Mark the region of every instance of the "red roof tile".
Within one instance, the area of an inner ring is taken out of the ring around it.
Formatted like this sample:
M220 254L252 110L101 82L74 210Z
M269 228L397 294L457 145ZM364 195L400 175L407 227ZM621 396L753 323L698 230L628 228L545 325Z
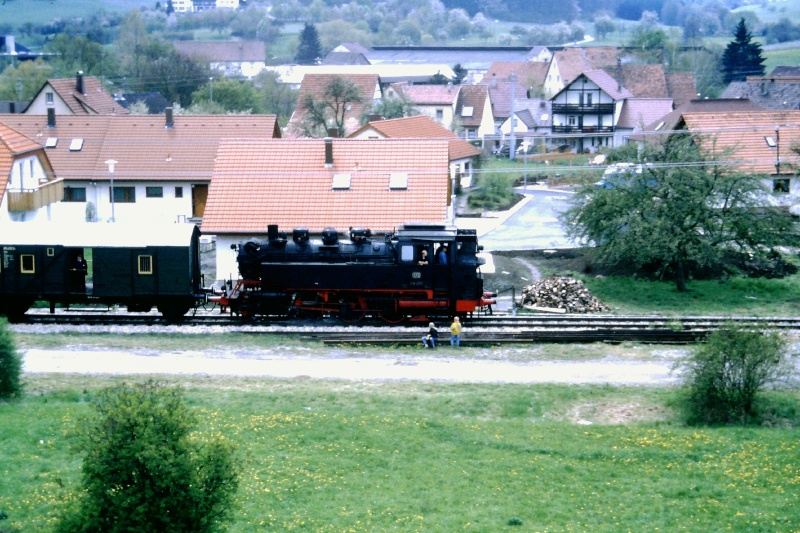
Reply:
M781 170L787 173L791 172L786 163L797 163L797 154L793 152L792 146L800 142L800 110L775 111L763 110L721 113L684 113L681 121L689 131L697 133L703 138L707 149L721 150L732 149L733 153L729 157L737 162L739 170L774 175L776 172L776 163L779 156L784 165ZM775 142L775 147L771 147L765 139L770 136ZM775 129L779 127L779 139Z
M325 164L325 139L283 139L278 140L230 140L221 142L202 223L202 231L207 234L265 234L268 225L276 224L285 229L303 226L315 233L332 226L341 232L352 226L370 228L374 232L388 232L407 221L445 221L448 201L448 142L427 140L370 140L332 139L333 165L328 169ZM408 173L408 189L389 190L390 173ZM333 190L333 175L348 172L351 177L349 189Z
M370 122L350 136L355 137L361 132L371 129L388 139L438 139L449 140L449 156L451 161L473 157L480 155L481 151L429 117L424 115Z
M115 170L115 178L127 178L139 180L163 180L206 181L210 180L218 145L223 138L272 138L281 134L274 115L175 115L172 128L167 128L164 115L86 116L57 116L55 126L49 129L45 115L0 115L0 123L13 128L44 145L49 137L57 140L57 146L45 149L57 178L105 180L110 179L105 161L111 159L118 161ZM72 139L84 139L79 151L69 150Z

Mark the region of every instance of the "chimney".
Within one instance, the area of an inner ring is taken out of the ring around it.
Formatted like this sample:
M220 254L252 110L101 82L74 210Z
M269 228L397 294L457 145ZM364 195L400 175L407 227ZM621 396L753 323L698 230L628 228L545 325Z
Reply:
M327 128L327 137L334 138L338 138L339 136L339 132L338 128Z
M166 107L165 110L165 121L166 119L165 128L168 129L172 129L174 125L173 112L173 108L171 107Z
M84 84L83 75L83 71L78 71L77 74L76 85L76 89L79 94L84 95L85 95Z
M47 110L47 127L50 128L54 128L55 126L55 111L54 107L48 107Z
M325 141L325 168L333 168L333 139L330 137L326 137L324 141Z
M12 35L6 35L5 40L6 54L13 56L16 56L17 54L15 42L15 37Z

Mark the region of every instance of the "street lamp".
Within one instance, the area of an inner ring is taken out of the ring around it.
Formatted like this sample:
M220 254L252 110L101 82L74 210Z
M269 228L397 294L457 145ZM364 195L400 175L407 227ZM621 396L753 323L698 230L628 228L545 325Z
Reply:
M115 165L118 161L111 159L104 161L108 166L109 171L110 175L110 195L112 216L110 221L115 222L115 205L114 176L113 178Z

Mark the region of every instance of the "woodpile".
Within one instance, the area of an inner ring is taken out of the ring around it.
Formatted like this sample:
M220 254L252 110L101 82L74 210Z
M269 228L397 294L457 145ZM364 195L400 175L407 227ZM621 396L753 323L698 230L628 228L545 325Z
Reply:
M548 277L540 280L523 288L521 300L519 306L530 310L559 313L588 313L610 311L610 307L604 304L592 295L584 285L582 281L567 277Z

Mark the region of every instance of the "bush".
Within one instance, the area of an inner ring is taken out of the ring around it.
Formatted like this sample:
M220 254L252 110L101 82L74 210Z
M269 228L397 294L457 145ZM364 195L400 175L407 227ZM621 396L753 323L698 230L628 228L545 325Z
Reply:
M511 206L515 203L516 195L512 189L515 180L515 176L511 174L501 174L487 174L480 176L477 186L479 188L469 196L468 205L473 208L480 208L490 210L500 210L505 209Z
M735 325L728 325L709 335L707 342L699 347L678 366L684 370L685 382L683 397L688 422L693 424L744 423L754 422L756 399L762 389L788 379L794 373L787 354L785 341L778 333L744 329Z
M82 532L136 532L140 531L179 532L211 532L224 530L223 525L229 519L235 493L238 487L238 469L233 460L233 448L220 438L201 443L190 435L197 424L197 418L185 404L180 389L149 381L139 385L110 388L101 391L94 404L95 416L79 422L76 435L78 448L84 453L82 468L82 486L71 508L67 509L55 531Z
M5 400L20 396L22 393L21 375L22 371L22 362L20 357L17 352L16 347L8 327L6 319L0 317L0 400Z

